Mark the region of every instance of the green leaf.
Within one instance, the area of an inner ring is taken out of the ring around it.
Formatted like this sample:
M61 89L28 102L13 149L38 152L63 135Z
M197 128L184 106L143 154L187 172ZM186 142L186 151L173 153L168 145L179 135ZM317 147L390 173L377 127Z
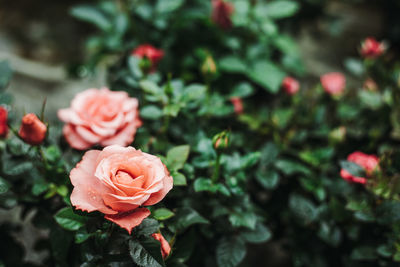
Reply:
M186 176L179 172L173 172L172 174L174 185L175 186L183 186L187 185Z
M255 62L255 65L247 73L249 78L260 85L266 90L271 93L277 93L281 86L282 82L286 75L282 70L272 63L263 61Z
M301 159L314 166L317 166L324 162L329 160L334 154L334 148L332 147L328 147L326 148L320 148L308 151L302 151L299 155Z
M152 213L153 217L157 220L166 220L174 216L174 213L170 210L166 208L161 208L154 210Z
M57 146L53 145L51 145L44 150L44 154L47 160L51 162L55 162L59 160L61 156L61 152Z
M359 97L362 104L367 107L373 110L379 109L383 104L383 99L380 93L378 92L369 91L365 90L361 90L360 92L359 90L358 97Z
M54 218L58 224L66 230L75 231L84 226L87 220L85 217L79 215L74 213L72 209L73 208L67 207L58 211L54 216Z
M296 194L292 194L290 197L289 202L289 206L292 212L296 217L300 219L302 223L307 224L313 221L317 218L317 211L316 207L311 201L307 199L302 196Z
M223 71L233 73L246 73L247 71L247 66L242 60L237 57L230 56L224 58L219 61L219 68Z
M167 165L169 170L171 171L178 170L182 168L183 168L184 164L188 158L190 150L190 146L188 145L180 145L182 146L177 146L171 149L167 152Z
M183 0L167 0L169 1L162 0L158 0L156 6L156 11L159 13L167 13L175 11L183 5L185 1Z
M198 100L202 98L206 95L206 88L204 85L198 84L192 84L185 88L184 92L183 93L183 100L188 102Z
M232 97L237 97L244 98L249 96L253 94L254 93L254 89L251 85L251 84L246 82L242 82L236 86L235 87L233 91L230 95Z
M257 217L255 213L250 211L235 211L235 212L229 214L229 220L231 223L233 227L245 227L254 230L256 226L257 221Z
M272 189L276 188L277 184L278 185L280 178L279 174L276 171L272 170L268 170L264 172L256 172L255 178L264 188L269 190Z
M257 227L253 230L248 230L244 231L241 233L241 237L248 242L257 244L258 243L262 243L266 242L271 239L272 235L271 231L265 226L261 223L257 223L256 226Z
M0 177L0 194L4 194L4 193L8 192L9 188L10 188L10 184L4 179Z
M7 61L0 61L0 90L5 88L8 84L10 80L12 75L12 71Z
M143 73L140 67L140 63L141 59L137 57L130 55L127 60L128 68L130 72L133 76L134 77L138 79L142 77L143 75ZM142 89L146 92L147 91L143 88L146 86L141 85ZM142 81L145 82L147 81Z
M195 180L194 184L194 188L195 192L208 191L213 191L213 185L211 179L205 178L199 178Z
M242 239L236 238L225 238L220 239L217 245L216 252L216 256L218 267L234 267L239 265L239 264L244 258L246 254L246 248L245 244Z
M178 230L181 231L185 230L187 228L192 225L197 224L207 224L210 222L202 216L195 210L191 208L187 207L186 207L179 209L176 213L174 217L168 226L172 232L174 232Z
M151 237L147 237L145 238L136 239L132 240L129 240L129 252L132 259L137 265L144 267L154 267L165 266L165 264L161 254L161 249L160 242Z
M154 120L156 120L162 117L163 114L161 109L158 107L154 105L148 105L144 107L143 107L140 112L140 116L145 119Z
M275 109L272 114L272 121L279 129L283 129L287 127L294 114L294 110L291 108L277 108L279 109Z
M299 4L297 2L293 1L274 1L267 4L265 9L267 13L266 15L271 18L276 19L278 19L292 16L293 15L297 12L299 8Z
M81 6L76 6L72 8L70 12L72 16L73 16L79 19L93 24L99 28L104 31L108 31L112 29L112 24L108 18L106 16L101 10L95 7L87 5L79 5Z
M299 163L294 161L284 159L280 159L275 161L275 167L277 168L286 175L292 175L296 173L301 173L306 175L310 175L311 173L310 169Z
M86 231L87 230L82 228L78 230L75 234L75 242L76 244L80 244L84 242L89 238L94 235L92 234L94 233L89 233Z
M159 227L159 224L157 220L149 218L145 218L140 225L134 228L135 233L139 236L140 235L147 236L152 234L158 231Z
M340 161L340 166L351 174L351 175L359 177L365 177L365 170L359 165L353 162L348 161L344 160L342 161Z
M277 145L271 142L267 142L261 149L261 154L260 163L265 167L274 162L279 153L279 149Z
M359 59L353 58L349 58L344 61L344 64L347 70L352 74L357 77L361 77L365 72L365 67L364 69L363 61Z
M366 246L362 246L354 249L353 250L350 257L354 260L359 260L372 261L376 259L377 257L376 251L374 247Z

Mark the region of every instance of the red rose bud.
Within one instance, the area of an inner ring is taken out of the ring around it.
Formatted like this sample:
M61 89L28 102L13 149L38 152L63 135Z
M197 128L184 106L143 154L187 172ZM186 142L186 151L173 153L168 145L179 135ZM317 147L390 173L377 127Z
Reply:
M237 97L232 97L230 100L233 105L234 109L234 112L238 115L242 114L244 109L243 107L243 103L241 98Z
M323 88L328 94L333 95L338 95L342 94L345 88L346 83L346 79L344 75L342 73L336 72L332 72L321 76L320 79Z
M285 78L282 83L282 86L284 90L288 95L292 95L296 94L299 90L300 89L300 85L298 81L297 80L289 76Z
M221 28L226 30L231 28L232 26L231 16L234 10L234 6L230 3L226 2L223 0L212 0L212 13L211 18L213 22L221 27Z
M45 138L47 130L46 126L43 122L39 120L35 114L31 113L26 115L22 118L22 123L19 132L19 136L27 143L31 145L37 145L42 143Z
M371 175L371 174L374 170L378 168L379 158L375 155L370 155L357 151L352 153L348 156L347 160L356 164L363 168L366 172L367 176ZM355 183L366 184L367 180L367 178L354 176L344 169L341 169L341 170L340 174L342 178L349 182Z
M229 145L229 133L228 131L224 131L214 136L213 139L214 148L217 149L224 149L228 147Z
M133 49L132 55L142 59L146 59L150 61L150 63L148 69L151 71L155 71L156 68L160 60L164 57L164 53L163 50L158 49L148 44L144 44L139 46L134 50Z
M168 242L162 235L163 234L158 233L154 233L153 235L152 233L152 237L158 241L159 241L161 245L161 249L162 257L165 258L170 254L171 250L171 248Z
M370 37L368 38L367 38L362 42L360 51L362 56L365 58L376 58L380 56L385 52L386 48L385 44L382 42L378 42L375 38L371 37Z
M378 90L378 86L375 81L370 78L366 79L363 85L363 88L369 91L376 91Z
M8 127L7 121L8 119L8 113L7 109L2 106L0 106L0 136L1 138L5 138L7 136L9 128L8 130Z

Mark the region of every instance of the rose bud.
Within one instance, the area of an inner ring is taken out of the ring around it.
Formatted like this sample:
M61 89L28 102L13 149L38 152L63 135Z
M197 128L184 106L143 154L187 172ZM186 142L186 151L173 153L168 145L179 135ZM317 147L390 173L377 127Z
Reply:
M163 50L158 49L148 44L144 44L137 47L137 48L132 51L132 55L139 58L144 60L142 63L142 67L145 71L146 72L151 71L149 72L154 72L156 69L159 62L164 57L164 53Z
M360 51L361 55L365 58L376 58L380 56L384 53L386 49L386 45L382 42L378 42L375 38L371 37L370 37L368 38L367 38L362 42Z
M58 111L58 116L60 120L66 123L63 129L63 135L71 147L80 150L84 150L98 144L104 147L115 144L123 146L127 146L133 142L137 129L143 124L139 118L138 101L136 98L131 98L126 92L112 91L106 88L101 89L89 89L77 94L72 101L70 108L62 109Z
M282 86L284 90L288 95L292 95L296 94L299 90L300 89L300 85L298 81L297 80L289 76L285 78L282 83Z
M345 126L340 126L340 127L333 129L329 134L329 139L334 142L339 142L339 143L344 141L346 137L346 134L347 130Z
M225 149L229 146L229 135L230 135L228 131L224 131L218 134L213 137L213 141L214 147L216 150Z
M234 7L232 3L227 2L223 0L212 0L212 13L211 18L213 22L221 27L222 29L227 30L231 28L232 26L231 16L234 10Z
M357 151L352 153L348 156L347 160L356 164L363 168L366 172L367 176L371 175L374 170L377 169L379 161L378 157L375 155L370 155ZM367 180L367 178L354 176L344 169L341 169L341 170L340 174L342 178L349 182L364 184L366 184Z
M363 88L369 91L376 91L378 90L378 86L374 80L370 78L366 79L363 85Z
M42 143L46 136L47 128L45 124L35 115L35 114L31 113L30 114L26 114L22 119L22 123L18 133L21 138L22 139L27 143L31 145L38 145Z
M336 72L332 72L321 76L320 79L322 86L327 93L334 96L342 94L344 90L346 82L345 76L341 73Z
M150 211L143 206L151 206L161 201L165 196L173 187L173 179L170 175L166 167L158 157L143 152L132 147L123 147L116 145L106 147L102 150L91 150L86 152L80 161L70 173L70 178L71 182L74 187L71 196L71 203L77 209L89 212L98 211L104 214L106 219L115 223L126 230L131 233L132 229L141 223L144 219L150 215Z
M231 98L230 99L231 103L232 103L234 108L234 112L238 115L242 114L244 109L243 107L243 103L241 98L237 97L233 97Z
M211 57L213 56L208 55L205 60L201 68L201 70L204 76L210 76L214 75L217 71L217 68L213 58Z
M163 237L161 233L155 233L151 235L153 238L160 242L161 246L161 252L162 256L164 259L170 254L171 250L171 248L167 240Z
M0 106L0 136L1 138L5 138L7 136L9 128L8 127L7 121L8 119L8 113L7 109L2 106Z

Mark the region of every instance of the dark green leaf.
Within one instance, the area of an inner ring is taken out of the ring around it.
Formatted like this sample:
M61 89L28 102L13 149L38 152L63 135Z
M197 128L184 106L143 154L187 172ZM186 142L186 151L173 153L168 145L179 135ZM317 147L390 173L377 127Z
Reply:
M7 61L0 61L0 90L5 88L8 84L10 80L12 75L12 71Z
M351 259L356 260L362 260L371 261L376 259L377 258L376 251L374 247L365 246L354 248L351 254Z
M217 243L216 253L217 263L219 267L234 267L239 265L239 264L244 258L246 254L246 248L245 244L242 239L236 238L223 238Z
M174 185L175 186L182 186L187 185L186 176L179 172L176 172L172 173L172 174Z
M156 6L156 11L159 13L167 13L172 12L179 8L183 5L185 1L183 0L170 0L166 1L162 0L158 0Z
M194 224L207 224L210 222L202 216L196 211L194 209L187 207L185 207L178 210L175 215L174 218L172 218L170 222L169 227L172 232L185 230L185 229Z
M135 232L136 230L136 235L140 235L147 236L152 234L158 231L159 227L159 224L157 220L149 218L145 218L140 225L134 228Z
M278 159L280 160L275 161L275 166L286 175L292 175L296 173L301 173L307 175L308 175L311 173L310 169L299 163L294 161L282 159Z
M10 184L4 179L0 177L0 194L4 194L5 193L9 190L10 186Z
M230 213L229 217L229 221L230 221L233 227L245 227L254 230L256 226L257 221L257 217L255 213L248 211L243 212L243 211L236 211L232 213Z
M241 235L247 242L254 243L262 243L266 242L271 239L272 235L271 231L265 226L261 223L257 223L256 226L257 227L253 230L247 230L242 232Z
M299 7L299 3L298 3L294 1L289 1L283 0L281 1L273 1L267 4L265 9L267 13L266 15L271 18L276 19L278 19L292 16L293 15L298 11Z
M266 90L271 93L277 93L281 87L282 81L285 78L286 74L274 64L270 62L260 61L255 63L248 73L248 77L260 85Z
M256 179L265 189L269 189L269 190L274 188L278 185L280 178L279 174L276 171L272 170L268 170L264 172L262 172L260 171L256 173Z
M365 177L365 172L363 168L359 165L353 162L343 160L343 161L340 162L340 166L351 174L351 175L359 177Z
M168 168L170 171L174 170L178 170L182 168L183 168L184 164L186 161L189 155L190 147L189 145L180 145L182 146L178 146L171 149L167 152L167 159L168 165L167 163Z
M161 253L161 249L160 242L151 237L144 238L136 239L129 241L129 249L130 255L133 261L138 265L144 267L154 267L165 266Z
M247 65L240 59L237 57L230 56L224 58L219 61L219 66L222 71L236 73L246 73L247 69Z
M152 105L148 105L144 107L143 107L140 112L140 116L145 119L154 120L156 120L162 117L163 114L161 109L156 106Z
M302 196L296 194L292 194L290 197L289 202L289 206L291 210L296 217L301 220L302 223L307 224L313 221L317 218L317 209L316 207L311 201L307 199Z
M71 9L71 15L81 20L91 23L95 25L99 28L104 31L108 31L111 30L112 26L111 22L101 10L93 6L86 5L82 5L80 6L76 6Z
M68 207L67 207L58 211L54 216L54 218L58 224L67 230L75 231L82 227L85 223L87 221L86 217L81 216L73 212L72 208Z

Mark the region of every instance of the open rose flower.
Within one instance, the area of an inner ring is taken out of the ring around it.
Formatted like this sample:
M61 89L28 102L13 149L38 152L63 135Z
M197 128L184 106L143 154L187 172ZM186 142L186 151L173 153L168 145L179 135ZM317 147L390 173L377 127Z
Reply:
M299 90L300 89L300 85L298 81L297 80L289 76L285 78L282 83L282 86L284 90L288 95L292 95L296 94Z
M160 242L161 248L162 257L165 258L170 254L171 250L171 248L167 240L163 237L161 233L156 233L152 234L152 236L153 238Z
M7 120L8 122L8 113L7 109L2 106L0 106L0 136L1 138L5 138L7 136L9 128L8 127Z
M226 30L231 28L232 26L231 16L234 11L234 7L232 3L227 2L223 0L212 0L212 13L211 18L213 22L221 27L221 28Z
M376 58L383 54L385 52L386 48L385 44L382 42L378 42L375 38L371 37L370 37L368 38L367 38L362 42L360 51L362 56L365 58Z
M352 153L348 156L347 160L356 164L363 168L366 172L367 176L371 174L378 166L379 160L377 156L375 155L370 155L357 151ZM342 169L340 173L341 177L346 180L350 182L358 183L362 184L366 184L367 180L367 178L354 176L344 169Z
M132 55L141 59L146 58L150 61L150 68L149 66L150 71L155 71L158 64L164 56L164 54L163 50L158 49L149 44L144 44L137 47L137 48L132 51Z
M124 228L130 233L132 229L141 223L144 219L150 215L150 211L142 206L150 206L155 204L162 200L165 196L173 187L173 179L169 174L168 170L158 157L143 152L132 147L123 147L114 145L106 147L102 150L91 150L86 152L82 159L70 173L71 182L74 187L71 197L71 203L77 209L90 212L95 211L99 211L105 214L105 218L115 223Z
M98 143L103 147L115 144L125 146L130 144L133 140L138 127L140 127L142 123L139 118L138 105L138 99L129 97L126 92L115 92L103 87L102 89L89 89L77 94L71 103L71 107L66 109L62 109L58 111L58 117L67 124L63 128L64 136L71 147L80 150L85 150Z
M46 136L47 128L45 124L35 115L35 114L31 113L30 114L26 114L22 119L21 127L20 128L18 133L21 138L22 139L27 143L31 145L38 145L42 143Z
M320 78L322 86L327 93L331 95L338 95L342 94L345 88L346 82L345 76L341 73L337 72L332 72L321 76Z

